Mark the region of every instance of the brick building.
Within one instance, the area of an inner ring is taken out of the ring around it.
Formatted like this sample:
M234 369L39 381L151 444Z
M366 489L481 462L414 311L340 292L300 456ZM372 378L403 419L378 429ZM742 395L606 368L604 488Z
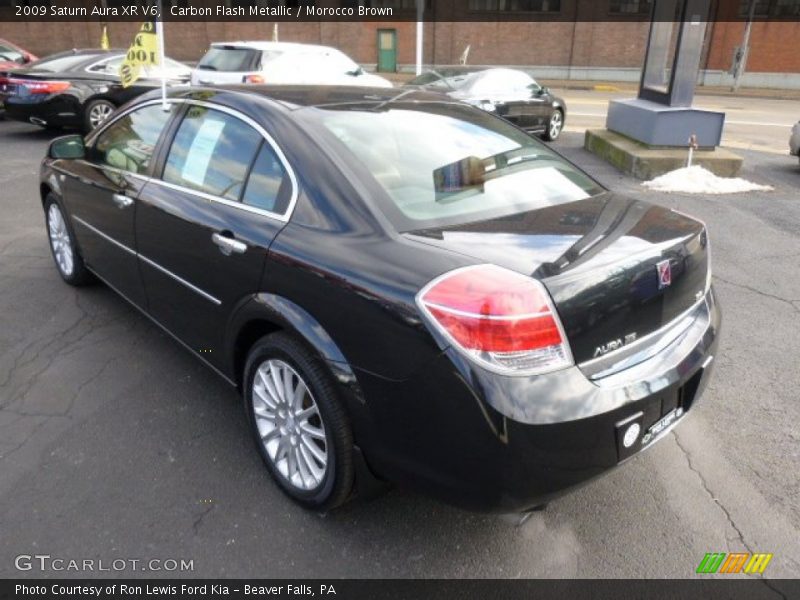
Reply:
M473 21L429 21L424 24L424 63L430 65L457 64L464 50L470 46L468 64L522 66L533 68L539 78L638 81L648 33L650 0L427 0L428 15L438 19L445 14ZM800 87L800 55L794 42L800 38L800 0L758 0L744 85L767 87ZM370 69L378 65L379 33L388 33L393 41L394 68L404 71L413 69L415 58L415 22L398 20L386 22L280 22L279 39L336 46ZM742 41L749 0L712 0L713 21L708 25L701 69L700 83L727 84L734 50ZM169 22L166 26L166 54L179 60L197 61L212 40L271 39L274 23L265 21ZM65 22L32 21L23 23L0 22L0 37L8 38L40 55L75 47L97 46L102 25L99 21ZM371 2L320 0L317 5L366 4L395 7L395 17L414 19L414 0L375 0ZM107 27L113 46L127 46L138 24L112 21ZM517 21L497 20L511 16ZM21 0L1 0L7 4ZM232 3L248 0L226 0Z

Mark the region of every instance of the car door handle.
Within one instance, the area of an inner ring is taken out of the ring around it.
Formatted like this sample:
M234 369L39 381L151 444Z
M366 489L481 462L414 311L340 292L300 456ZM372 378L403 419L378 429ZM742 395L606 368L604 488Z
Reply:
M234 253L241 254L247 250L247 245L243 242L236 240L229 236L219 233L213 233L211 237L214 244L216 244L224 255L229 256Z
M114 193L112 197L113 202L115 203L118 208L123 209L128 207L132 205L134 201L132 198L123 194L118 194Z
M197 81L199 82L198 83L202 85L209 85L213 84L213 81L211 80L205 79L201 79Z

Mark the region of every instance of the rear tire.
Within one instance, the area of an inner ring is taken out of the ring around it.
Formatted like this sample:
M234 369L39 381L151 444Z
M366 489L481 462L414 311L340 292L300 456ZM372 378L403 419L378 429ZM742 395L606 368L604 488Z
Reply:
M84 111L84 132L88 134L94 129L104 123L117 107L110 101L103 99L93 100L86 104Z
M325 511L339 506L350 497L354 483L353 438L347 414L338 397L334 382L324 363L303 344L288 334L280 332L261 338L250 350L244 372L244 394L245 407L254 440L264 463L275 481L286 494L304 507Z
M94 282L94 277L86 267L78 250L72 230L67 220L66 214L54 195L51 193L46 196L44 207L46 224L50 248L58 273L67 284L74 286L83 286Z

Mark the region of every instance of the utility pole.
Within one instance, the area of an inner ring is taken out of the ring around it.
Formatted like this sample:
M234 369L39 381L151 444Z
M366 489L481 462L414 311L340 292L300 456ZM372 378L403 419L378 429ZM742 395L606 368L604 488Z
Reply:
M416 57L415 72L418 77L422 72L423 36L424 26L423 22L424 14L424 0L416 0L416 15L417 19L416 28Z
M731 91L737 91L740 84L740 78L744 73L748 56L751 31L755 13L756 4L757 0L751 0L749 9L748 18L745 29L742 44L738 50L734 65L734 79Z

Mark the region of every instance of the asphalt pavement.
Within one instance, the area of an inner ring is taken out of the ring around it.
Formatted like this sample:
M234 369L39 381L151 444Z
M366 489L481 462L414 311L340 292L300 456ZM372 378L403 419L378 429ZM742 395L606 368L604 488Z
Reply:
M372 501L357 501L325 516L306 511L286 500L269 478L250 440L239 398L224 382L103 285L77 290L62 283L51 261L37 186L38 164L52 135L25 124L0 122L0 577L73 577L114 573L15 569L15 556L43 554L68 560L169 559L193 561L193 570L181 573L125 568L123 576L295 577L692 577L705 552L773 552L767 578L800 576L800 280L800 168L795 157L746 150L743 176L776 187L772 192L712 197L652 193L583 151L581 133L566 132L555 146L611 188L688 212L707 221L711 233L715 285L725 320L714 378L699 404L673 433L641 455L520 523L519 515L493 516L466 513L398 488Z

